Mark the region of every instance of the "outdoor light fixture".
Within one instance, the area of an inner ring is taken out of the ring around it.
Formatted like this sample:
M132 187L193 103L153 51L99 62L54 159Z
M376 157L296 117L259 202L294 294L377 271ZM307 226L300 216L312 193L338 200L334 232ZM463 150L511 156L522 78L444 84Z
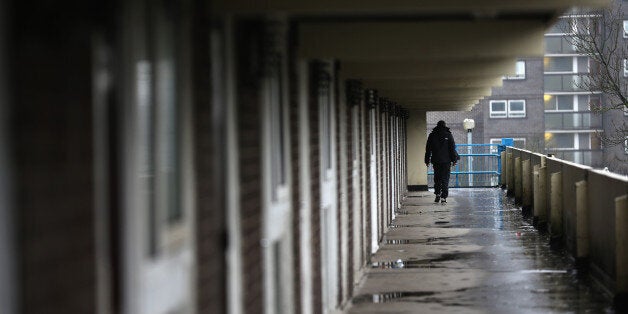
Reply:
M472 119L467 118L463 120L463 127L467 132L471 132L472 130L475 126L475 121Z

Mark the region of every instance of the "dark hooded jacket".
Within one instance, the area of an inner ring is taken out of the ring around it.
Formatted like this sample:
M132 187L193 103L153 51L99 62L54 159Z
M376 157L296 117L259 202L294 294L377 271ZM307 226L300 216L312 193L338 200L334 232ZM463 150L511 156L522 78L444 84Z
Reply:
M429 135L426 145L425 160L425 164L434 163L442 163L457 162L459 157L455 149L455 142L449 128L445 126L436 126Z

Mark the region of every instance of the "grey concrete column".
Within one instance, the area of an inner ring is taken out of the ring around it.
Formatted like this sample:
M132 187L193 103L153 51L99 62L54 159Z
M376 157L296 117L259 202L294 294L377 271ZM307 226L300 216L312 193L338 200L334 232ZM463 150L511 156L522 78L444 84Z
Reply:
M563 231L562 224L562 212L563 208L562 193L562 172L556 172L551 174L550 181L550 202L551 206L550 213L550 231L552 236L561 236Z
M524 209L528 211L529 215L529 210L532 205L532 191L531 168L530 166L532 162L528 159L522 161L522 205Z
M521 158L519 157L515 157L514 160L514 165L515 197L515 203L521 204L522 199L522 165Z
M538 193L535 193L534 197L535 209L535 213L538 218L537 228L542 229L546 229L547 217L547 194L548 196L547 187L547 166L540 166L538 172L537 185Z
M507 182L507 170L506 153L507 152L504 151L500 152L501 166L501 172L500 181L499 183L501 187L505 187Z
M533 219L534 222L538 221L538 219L540 208L540 183L539 176L540 170L540 165L534 165L533 167L532 180L533 191L532 195L533 199L533 206L532 204L533 209L532 213Z
M408 139L407 146L408 151L407 155L408 191L427 190L427 168L424 163L425 146L427 138L427 129L426 112L418 110L409 110L409 117L407 127Z
M616 261L616 293L618 294L624 295L628 294L628 195L623 195L623 196L615 198L615 239Z
M583 180L575 183L576 191L576 258L586 258L589 254L589 232L588 225L589 221L588 216L589 214L587 201L587 182Z
M506 159L507 163L506 168L507 166L507 194L512 196L513 194L514 196L515 188L514 166L514 160L513 155L512 153L508 153L506 154L507 158Z

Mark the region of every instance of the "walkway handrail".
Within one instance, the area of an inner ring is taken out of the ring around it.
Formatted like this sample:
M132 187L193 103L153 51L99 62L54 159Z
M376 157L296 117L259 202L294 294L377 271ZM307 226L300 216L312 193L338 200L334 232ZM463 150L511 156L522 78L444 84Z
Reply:
M554 242L562 245L577 259L589 266L592 275L611 291L618 295L628 295L628 177L600 170L517 148L507 147L505 161L506 165L505 180L508 193L515 196L515 201L522 205L524 212L532 215L536 228L549 230Z

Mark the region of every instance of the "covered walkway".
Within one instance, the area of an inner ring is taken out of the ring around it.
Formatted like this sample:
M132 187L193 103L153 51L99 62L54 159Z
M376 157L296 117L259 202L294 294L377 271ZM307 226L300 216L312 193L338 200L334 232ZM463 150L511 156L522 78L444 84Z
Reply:
M533 228L531 219L524 219L520 208L514 205L501 189L461 189L453 190L447 205L433 204L433 194L426 192L409 193L391 227L384 237L379 249L372 257L371 265L355 294L349 313L545 313L554 312L601 313L614 311L612 301L588 277L585 270L578 270L573 261L562 250L551 250L548 235Z
M609 0L416 1L242 0L110 0L76 1L0 0L0 299L0 314L215 314L330 314L374 310L372 294L420 292L412 298L435 301L414 312L460 304L481 311L485 303L499 311L517 303L563 309L562 298L551 304L554 278L568 283L573 273L534 273L534 269L565 270L571 267L554 264L545 239L526 229L517 237L519 211L500 211L501 191L458 190L446 207L421 206L431 198L416 197L428 189L428 168L422 163L427 132L426 112L469 110L514 72L517 58L542 57L545 30L573 6L601 7ZM504 184L524 205L558 237L562 236L571 255L588 259L606 287L619 297L628 291L628 228L628 179L509 147L501 155ZM404 269L371 269L372 255L377 262L403 261ZM396 286L380 285L379 280L395 282ZM413 243L386 244L395 239ZM420 265L446 268L409 268Z

